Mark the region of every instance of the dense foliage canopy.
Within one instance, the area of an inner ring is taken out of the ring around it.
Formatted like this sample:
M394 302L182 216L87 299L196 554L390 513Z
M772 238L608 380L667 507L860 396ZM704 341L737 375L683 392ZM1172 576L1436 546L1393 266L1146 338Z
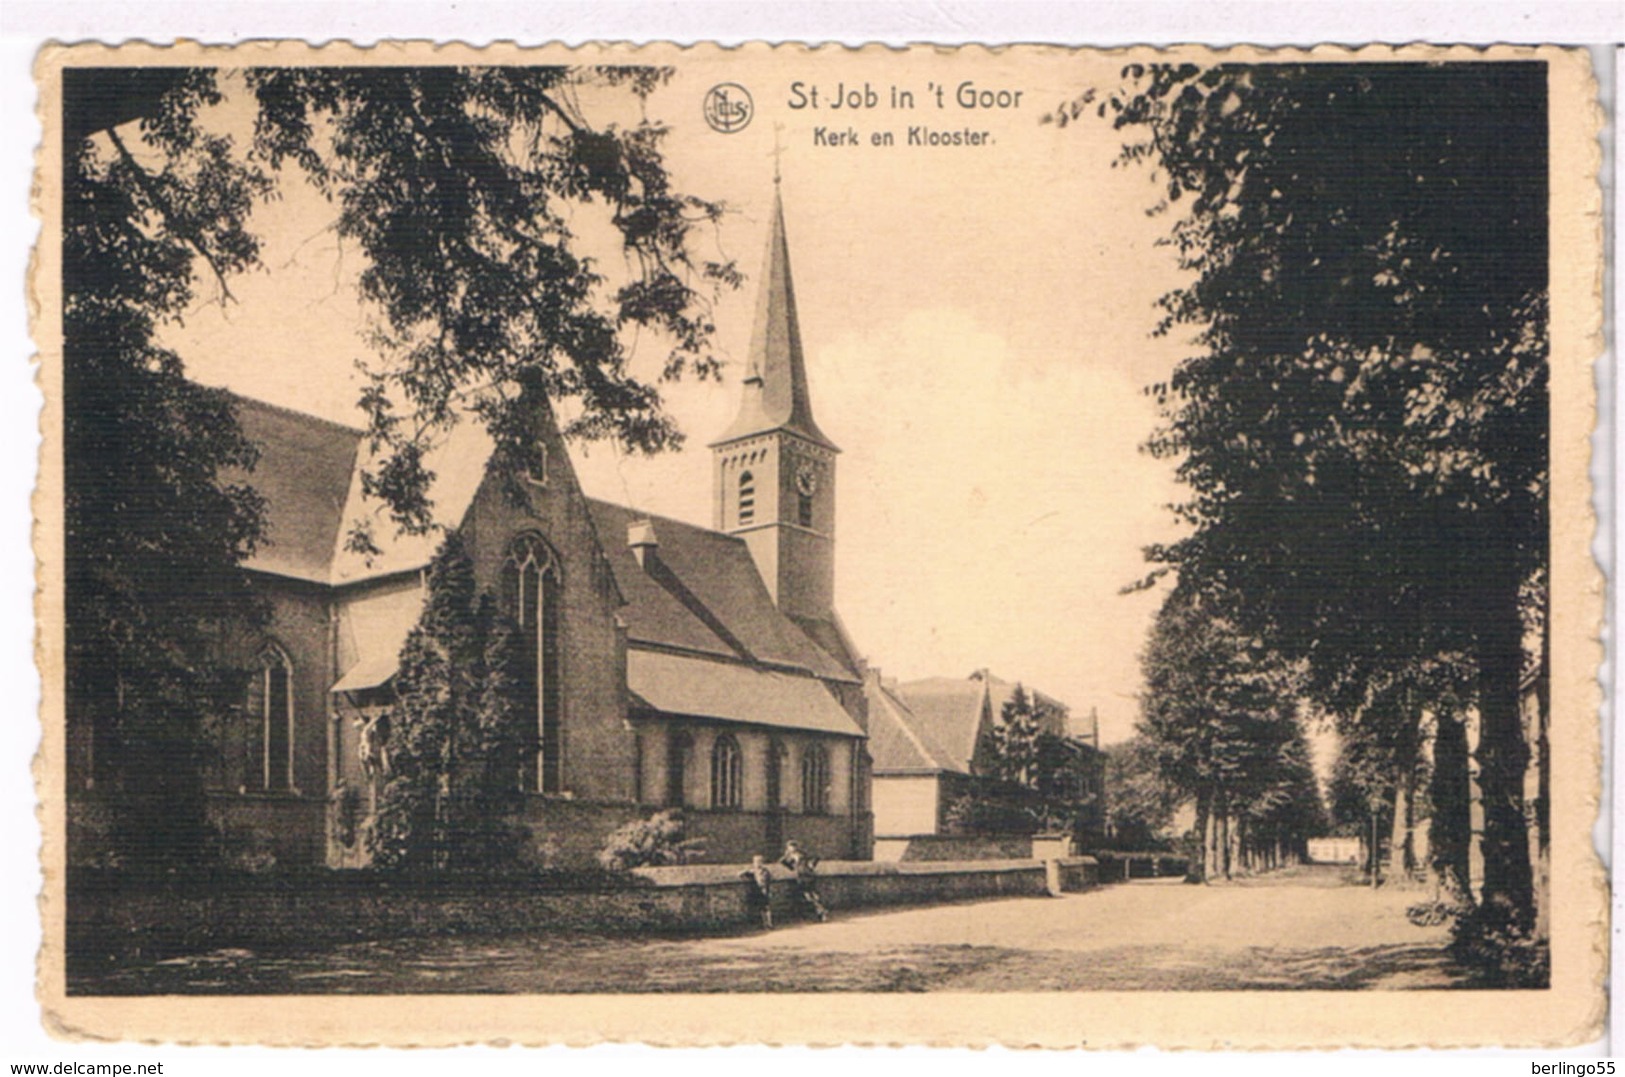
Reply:
M1121 160L1151 168L1186 283L1163 297L1159 333L1191 333L1194 349L1166 381L1151 387L1165 420L1147 448L1174 461L1190 495L1178 507L1186 537L1148 551L1157 572L1177 571L1181 587L1223 607L1225 616L1304 666L1304 690L1328 709L1351 718L1377 713L1369 698L1442 654L1467 653L1477 667L1480 778L1485 794L1486 897L1515 922L1528 922L1532 887L1521 804L1525 750L1517 707L1529 606L1541 607L1547 544L1547 193L1545 69L1540 63L1133 65L1113 95L1086 94L1050 117L1066 125L1092 107L1128 136Z
M660 378L712 374L710 296L739 280L731 264L691 258L691 229L718 218L722 207L673 189L661 153L665 127L644 117L622 124L592 118L641 104L669 73L649 68L447 68L270 68L230 74L205 68L70 69L64 73L63 349L68 711L77 757L100 792L117 796L124 856L164 860L206 855L201 770L204 722L241 694L243 677L222 641L252 629L260 612L240 565L264 536L263 505L248 483L226 478L252 470L257 452L239 433L230 396L189 382L182 358L157 342L209 288L229 303L232 276L258 263L253 209L302 175L339 206L337 233L362 251L358 325L371 321L364 406L375 455L363 481L394 527L423 532L435 524L426 455L458 420L482 422L509 463L531 465L528 423L549 398L572 401L571 435L614 438L636 451L657 451L681 440L657 392ZM640 331L671 346L652 379L634 373L627 339ZM256 121L252 147L237 144L212 111L248 99ZM370 552L379 539L369 520L349 521L351 547ZM577 230L594 215L612 240L593 247ZM600 266L597 249L620 263Z

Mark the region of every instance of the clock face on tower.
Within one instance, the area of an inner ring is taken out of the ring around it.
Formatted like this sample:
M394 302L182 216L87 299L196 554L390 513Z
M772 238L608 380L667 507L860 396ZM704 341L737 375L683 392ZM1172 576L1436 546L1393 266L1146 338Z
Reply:
M815 467L809 462L804 461L798 467L795 480L798 491L803 495L809 497L813 496L817 489L818 479Z

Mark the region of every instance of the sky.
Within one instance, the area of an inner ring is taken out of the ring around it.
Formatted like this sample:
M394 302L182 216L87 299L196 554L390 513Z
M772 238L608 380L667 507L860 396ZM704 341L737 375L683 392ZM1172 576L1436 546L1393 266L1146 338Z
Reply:
M604 442L572 449L579 480L588 494L709 526L712 441L736 410L778 164L814 415L839 448L836 607L861 652L888 677L966 676L984 666L1099 716L1103 743L1129 736L1137 712L1138 658L1159 594L1120 592L1147 571L1140 550L1175 533L1167 504L1180 496L1169 465L1138 451L1157 418L1143 387L1166 376L1184 350L1180 341L1153 338L1157 297L1181 280L1169 249L1156 245L1171 220L1146 214L1158 191L1145 167L1113 167L1123 135L1092 117L1061 129L1039 118L1088 87L1116 84L1116 61L1054 53L1014 59L878 52L769 54L764 51L683 66L647 104L647 115L671 125L667 162L677 188L729 204L723 223L699 237L700 254L736 259L749 279L716 308L723 380L668 385L666 403L690 440L681 453L629 459ZM258 207L251 226L266 239L261 268L232 283L235 302L222 305L207 284L184 325L166 334L198 380L356 425L365 315L353 288L363 255L333 233L334 207L287 175L280 200ZM721 134L704 124L701 101L722 80L749 86L756 111L745 129ZM987 132L981 147L908 147L908 127ZM1020 103L1003 109L959 108L955 90L968 80ZM637 117L619 102L582 102L592 119L625 123ZM659 340L637 340L634 363L651 371L664 357ZM875 108L822 108L841 89L884 102ZM915 109L887 109L893 85L915 94ZM211 122L241 131L230 102ZM828 145L834 133L853 129L859 145ZM893 133L892 147L872 145L878 132Z

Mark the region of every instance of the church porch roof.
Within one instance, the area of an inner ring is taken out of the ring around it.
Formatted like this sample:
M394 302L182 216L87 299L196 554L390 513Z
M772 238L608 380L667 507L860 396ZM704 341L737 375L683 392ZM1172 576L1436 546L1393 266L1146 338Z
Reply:
M863 738L864 732L819 680L735 663L630 647L627 658L627 678L634 708L666 714Z

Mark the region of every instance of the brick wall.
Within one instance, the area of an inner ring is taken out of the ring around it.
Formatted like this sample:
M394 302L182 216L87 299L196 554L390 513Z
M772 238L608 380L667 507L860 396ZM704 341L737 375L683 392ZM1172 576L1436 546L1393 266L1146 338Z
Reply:
M221 830L227 846L228 858L241 859L267 854L280 866L321 864L325 858L326 804L322 798L272 794L246 795L218 794L209 797L208 810L210 822Z
M121 954L154 955L223 946L313 945L373 938L559 931L617 934L715 932L749 926L755 919L741 864L639 869L626 888L552 892L530 882L472 884L454 881L403 881L341 872L300 882L242 880L227 884L141 888L122 884L112 875L69 883L67 931L69 961L93 961ZM884 905L933 903L994 897L1041 896L1049 893L1044 864L1029 860L965 864L889 864L824 861L817 882L820 897L832 911ZM1097 882L1092 859L1063 861L1062 887L1086 890ZM777 911L791 916L794 892L789 871L774 866L772 900Z
M546 485L522 483L530 504L521 508L512 504L493 475L485 478L462 525L480 586L499 594L502 566L515 537L529 533L540 535L557 556L561 572L560 667L562 689L560 724L564 789L582 801L629 802L635 798L635 740L625 721L624 634L616 628L615 613L620 601L609 565L598 544L625 543L626 535L597 535L586 502L576 482L565 447L549 417L538 412L533 423L534 436L545 446L548 465Z

